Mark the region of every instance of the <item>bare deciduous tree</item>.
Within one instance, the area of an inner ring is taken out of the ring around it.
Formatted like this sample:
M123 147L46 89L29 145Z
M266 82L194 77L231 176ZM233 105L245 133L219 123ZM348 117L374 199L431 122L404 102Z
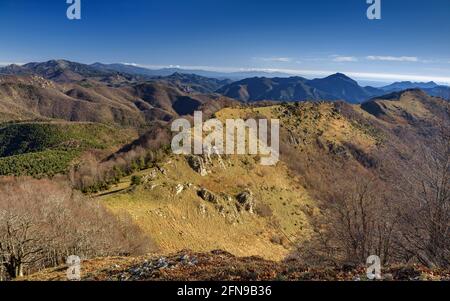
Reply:
M63 263L66 257L73 254L86 258L97 256L140 254L154 249L154 245L129 218L113 215L96 201L86 198L74 191L65 183L61 183L49 180L20 179L3 180L0 187L0 261L10 278L14 278L22 275L26 272Z
M384 263L388 262L392 256L393 238L396 233L397 225L393 216L394 206L386 196L381 183L367 175L367 178L356 177L348 179L336 179L335 185L331 186L322 206L322 213L315 218L313 226L315 230L314 234L310 242L300 248L299 252L307 262L319 264L333 264L337 265L345 263L364 264L368 257L372 255L378 255Z
M413 160L415 168L410 174L401 173L401 181L397 186L404 196L405 202L400 214L402 227L402 239L399 244L403 252L430 267L450 267L450 130L448 126L442 125L429 144L420 148Z

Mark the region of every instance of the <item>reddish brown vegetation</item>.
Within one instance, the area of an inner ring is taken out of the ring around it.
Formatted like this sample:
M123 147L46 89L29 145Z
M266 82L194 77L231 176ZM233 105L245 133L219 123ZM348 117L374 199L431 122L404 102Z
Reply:
M7 276L14 277L46 267L62 264L68 255L76 255L82 258L120 254L138 254L154 249L152 243L130 220L127 216L115 216L110 213L99 203L86 198L74 191L64 182L20 178L2 180L0 187L0 194L2 198L0 204L0 257L1 271L5 272Z
M210 253L196 253L188 251L184 251L165 257L120 258L116 257L89 260L82 263L81 275L83 280L102 281L212 281L216 280L231 281L341 281L367 280L366 268L362 266L340 266L324 268L311 268L293 259L279 263L262 259L257 257L238 258L226 252L217 250ZM408 266L390 266L382 269L383 280L450 280L450 271L437 269L433 270L416 265ZM26 280L43 280L62 281L66 280L66 269L64 266L56 269L47 270L24 279Z

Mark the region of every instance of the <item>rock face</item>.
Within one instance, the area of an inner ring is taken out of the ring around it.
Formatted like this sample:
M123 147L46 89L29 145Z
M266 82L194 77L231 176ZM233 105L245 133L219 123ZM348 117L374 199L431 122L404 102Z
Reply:
M202 188L197 192L198 196L202 198L202 199L206 201L214 204L218 204L219 202L219 197L218 197L213 193L210 191L206 189Z
M239 209L243 209L251 213L254 213L255 202L253 194L250 190L247 190L237 195L236 200L237 198Z
M189 165L194 171L198 173L202 176L206 176L208 175L203 158L202 158L198 156L188 156L187 159L187 161Z

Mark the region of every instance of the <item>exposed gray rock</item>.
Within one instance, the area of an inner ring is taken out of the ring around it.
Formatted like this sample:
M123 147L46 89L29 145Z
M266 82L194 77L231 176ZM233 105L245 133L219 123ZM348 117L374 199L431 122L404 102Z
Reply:
M161 259L160 257L155 265L155 268L160 269L164 269L168 267L169 265L169 263L165 257L161 257Z
M214 204L218 204L219 200L219 197L218 197L213 193L210 191L206 189L202 188L197 192L198 196L202 198L202 199L206 201Z
M251 213L254 213L255 201L253 195L253 193L249 190L247 190L237 195L237 198L236 196L239 205L239 209L243 209L242 208Z
M187 161L189 165L194 171L198 173L202 176L204 176L208 175L208 173L206 169L204 159L199 156L188 156L187 159Z

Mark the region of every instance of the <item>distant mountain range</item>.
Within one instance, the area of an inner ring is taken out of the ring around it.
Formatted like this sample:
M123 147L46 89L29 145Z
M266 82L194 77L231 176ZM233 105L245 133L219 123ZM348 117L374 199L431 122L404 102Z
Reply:
M133 80L136 76L132 74L126 74L111 70L103 70L92 65L88 65L64 60L50 60L50 61L39 63L30 63L23 65L11 65L1 68L0 69L0 74L9 75L37 75L56 82L69 82L80 81L88 78L105 79L113 77L123 76L127 80Z
M286 73L276 72L250 71L232 72L222 72L210 71L195 69L168 68L154 69L150 69L134 65L128 64L109 64L95 63L90 66L92 66L105 71L114 71L132 74L155 77L159 76L163 77L171 75L175 73L186 74L194 74L200 76L212 78L223 79L238 80L250 77L287 77L292 76Z
M438 85L434 82L433 81L425 83L417 82L404 81L402 82L397 82L387 86L380 88L383 90L387 92L388 92L411 89L432 89L438 87Z
M225 105L230 105L238 101L215 94L188 93L171 84L153 81L131 82L127 84L112 85L90 79L76 82L62 83L55 82L36 75L0 75L0 122L26 120L42 120L55 119L59 120L113 124L124 126L141 127L156 121L167 122L184 115L190 115L196 110L202 110L207 115Z
M421 83L401 82L395 83L385 87L377 88L368 86L363 88L354 80L343 74L339 73L324 78L310 80L300 77L278 78L250 78L235 82L225 86L217 91L226 96L237 99L244 102L251 102L265 100L292 101L313 100L344 100L350 103L360 103L375 97L390 93L411 89L421 89L430 95L450 99L450 87L446 86L439 86L434 83Z
M387 86L380 88L386 92L397 92L409 89L420 89L424 91L428 94L432 96L445 98L450 100L450 87L436 84L435 82L425 82L427 83L415 82L405 81L403 82L397 82Z
M154 70L127 64L108 64L96 63L89 65L63 60L52 60L44 63L30 63L23 65L11 65L0 68L0 74L21 76L26 75L37 75L49 80L59 83L86 82L93 81L103 83L110 86L118 87L145 82L153 82L173 87L184 93L220 94L244 102L250 102L266 100L281 101L330 100L344 100L350 103L360 103L378 96L409 89L421 89L430 95L450 99L450 86L440 86L433 82L424 83L402 82L397 82L387 86L377 88L368 86L362 87L354 80L344 74L338 73L322 78L310 80L302 77L290 77L286 74L257 72L223 73L199 70L187 70L172 68Z
M168 76L161 76L152 78L151 80L176 86L181 90L187 93L197 92L200 93L213 93L219 89L224 86L232 83L232 80L227 79L223 79L211 78L201 76L194 74L188 74L180 73L176 72Z

